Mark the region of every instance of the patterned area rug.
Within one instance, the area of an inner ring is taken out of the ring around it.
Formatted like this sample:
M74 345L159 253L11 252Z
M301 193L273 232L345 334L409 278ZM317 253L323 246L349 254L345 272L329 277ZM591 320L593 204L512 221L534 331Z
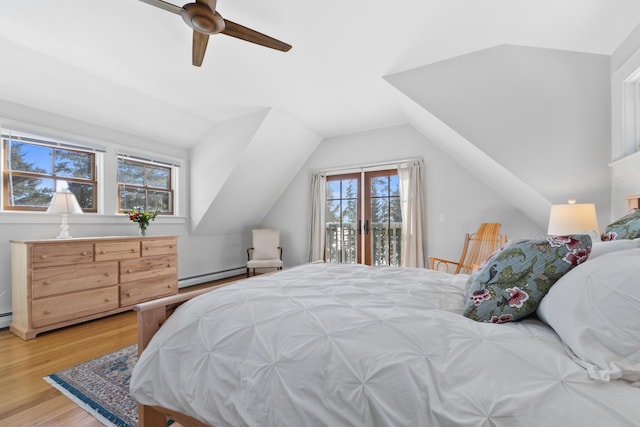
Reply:
M94 417L107 426L128 427L136 427L138 419L138 408L136 403L129 393L129 383L132 370L137 360L137 346L133 345L58 372L43 378Z

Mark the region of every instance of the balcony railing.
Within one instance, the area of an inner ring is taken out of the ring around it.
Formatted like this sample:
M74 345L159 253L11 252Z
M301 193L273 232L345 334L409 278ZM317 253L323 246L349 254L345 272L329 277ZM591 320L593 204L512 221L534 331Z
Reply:
M381 266L399 266L401 259L401 244L402 222L372 223L370 228L371 238L371 253L372 265ZM326 224L326 262L337 263L357 263L357 253L360 242L356 223L348 223L330 222Z

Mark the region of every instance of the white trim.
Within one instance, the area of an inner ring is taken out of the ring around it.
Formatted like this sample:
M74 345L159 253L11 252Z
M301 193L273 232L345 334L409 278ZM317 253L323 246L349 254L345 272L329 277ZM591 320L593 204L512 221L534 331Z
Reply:
M380 163L374 163L350 166L330 168L319 170L316 172L326 176L339 175L352 173L356 173L380 170L393 169L391 168L397 169L397 166L415 161L422 161L422 158L412 158L410 159L404 159L396 160Z
M55 223L57 224L61 222L61 216L44 212L8 211L4 211L0 213L0 224L48 224ZM126 214L104 215L105 214L86 213L88 214L72 214L68 216L68 224L101 224L124 225L130 223ZM187 218L182 216L164 215L158 215L153 223L168 224L183 224L187 222Z

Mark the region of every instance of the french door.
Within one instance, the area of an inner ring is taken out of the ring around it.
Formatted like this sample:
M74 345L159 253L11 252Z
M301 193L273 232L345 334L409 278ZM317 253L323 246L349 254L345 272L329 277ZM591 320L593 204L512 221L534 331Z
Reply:
M402 225L397 169L327 176L325 224L325 262L348 263L363 263L369 265L400 265L401 257L400 244Z

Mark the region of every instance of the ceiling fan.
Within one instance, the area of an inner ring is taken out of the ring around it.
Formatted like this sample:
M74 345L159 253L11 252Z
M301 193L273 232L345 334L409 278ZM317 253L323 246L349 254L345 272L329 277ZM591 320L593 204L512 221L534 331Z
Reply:
M194 3L188 3L181 7L162 0L139 0L141 1L181 16L188 26L193 29L193 39L192 60L193 66L201 66L204 58L209 36L220 33L267 47L285 52L290 50L292 46L288 44L256 31L225 19L215 10L217 0L198 0Z

